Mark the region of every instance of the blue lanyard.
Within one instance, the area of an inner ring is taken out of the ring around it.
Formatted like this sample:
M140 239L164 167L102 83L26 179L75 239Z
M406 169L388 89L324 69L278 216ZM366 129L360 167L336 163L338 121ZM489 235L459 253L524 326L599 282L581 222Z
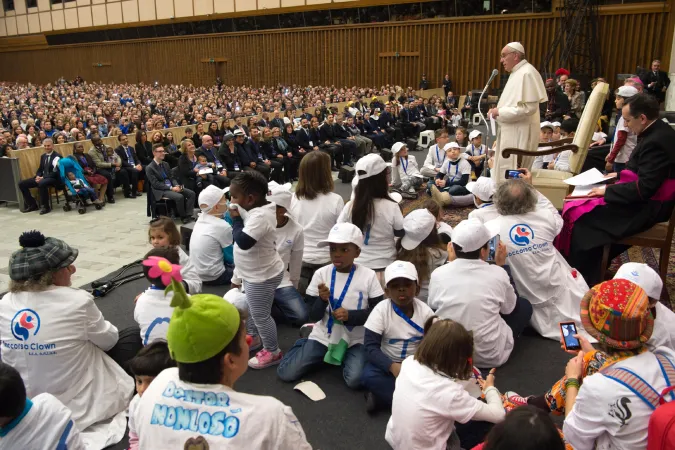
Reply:
M158 287L154 285L151 285L150 288L152 290L160 290L164 291L166 289Z
M85 167L88 167L87 161L85 157L83 156L81 156L80 159L82 163L83 163Z
M483 145L479 146L479 154L476 156L482 156L482 146ZM475 146L472 144L471 143L472 149L472 153L471 151L472 156L474 156Z
M493 205L493 202L489 202L482 204L480 207L481 209L486 207L489 206Z
M164 180L168 180L169 178L163 166L160 166L160 168L161 168Z
M409 162L402 157L400 157L400 162L405 174L407 175L407 170Z
M341 307L342 304L347 293L353 278L357 266L353 264L351 269L347 280L340 295L339 299L335 302L334 296L335 286L335 282L337 270L334 266L332 270L330 290L330 295L329 300L331 309L333 312ZM334 321L333 315L329 312L329 316L328 320L327 325L328 334L331 334Z
M395 313L400 317L414 329L418 332L420 333L424 333L424 329L412 321L412 319L410 318L400 310L396 304L392 301L391 302L392 306Z
M440 146L436 145L436 153L437 159L439 163L439 166L441 166L445 160L446 156L444 152L443 155L444 155L442 161L440 158L439 151L439 147Z
M450 181L454 181L454 180L458 174L459 169L459 165L460 161L458 161L456 165L455 163L456 169L455 174ZM450 168L452 165L450 160L448 163L448 175L450 171Z

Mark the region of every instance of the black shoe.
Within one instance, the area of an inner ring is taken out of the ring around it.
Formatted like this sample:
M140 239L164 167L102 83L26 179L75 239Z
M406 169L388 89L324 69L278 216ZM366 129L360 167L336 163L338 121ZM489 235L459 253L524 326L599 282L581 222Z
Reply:
M335 172L339 172L340 168L339 170L336 166L332 166L331 169L331 171Z
M367 392L365 393L366 405L366 412L370 415L374 414L377 410L377 403L375 397L372 392Z
M35 204L28 207L22 211L20 212L24 213L28 213L31 212L36 211L40 208Z
M354 167L354 162L350 161L346 163L344 164L350 167Z
M47 214L51 212L51 209L49 208L45 208L41 209L39 214L42 215Z
M106 201L111 204L112 204L116 203L115 199L111 197L112 198L110 198Z
M137 193L132 193L132 196L141 197L142 195L142 193L140 192L135 192Z
M181 219L183 224L187 224L193 221L193 218L190 216L186 216Z

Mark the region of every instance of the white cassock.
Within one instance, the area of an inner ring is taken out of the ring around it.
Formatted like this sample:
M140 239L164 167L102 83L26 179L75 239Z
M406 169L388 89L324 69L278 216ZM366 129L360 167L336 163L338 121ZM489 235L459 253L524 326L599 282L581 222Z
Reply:
M541 76L534 66L524 60L514 66L497 106L499 114L496 120L499 125L497 136L497 150L495 155L494 168L491 173L496 182L503 182L505 169L517 169L517 156L513 155L508 158L501 158L501 149L516 148L524 150L536 151L539 141L540 122L539 109L539 103L547 101L547 96Z

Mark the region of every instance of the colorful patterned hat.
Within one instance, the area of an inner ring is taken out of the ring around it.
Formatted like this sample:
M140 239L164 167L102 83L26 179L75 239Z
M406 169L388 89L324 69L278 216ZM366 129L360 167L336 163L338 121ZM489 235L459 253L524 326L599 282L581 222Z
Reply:
M627 280L621 279L615 279L598 284L590 289L581 301L580 308L581 321L586 331L600 342L617 349L632 349L639 348L647 342L652 334L654 321L649 308L649 302L646 292L639 286Z

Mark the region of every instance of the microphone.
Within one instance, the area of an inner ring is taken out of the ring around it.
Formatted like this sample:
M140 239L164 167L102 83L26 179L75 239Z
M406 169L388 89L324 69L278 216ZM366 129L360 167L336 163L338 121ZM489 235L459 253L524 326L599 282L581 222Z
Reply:
M487 137L490 133L490 128L482 112L481 107L481 103L482 99L490 84L499 73L497 69L493 69L489 78L489 79L480 95L478 103L478 111L486 127L486 145L488 145Z

